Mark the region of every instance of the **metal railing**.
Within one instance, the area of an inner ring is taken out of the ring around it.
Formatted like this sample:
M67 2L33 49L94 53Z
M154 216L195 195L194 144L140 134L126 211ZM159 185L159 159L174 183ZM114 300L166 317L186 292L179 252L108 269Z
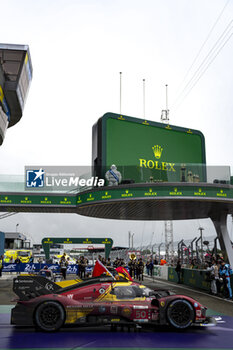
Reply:
M9 174L4 175L0 173L0 192L28 192L33 191L42 192L80 193L86 190L96 188L99 180L106 186L110 185L106 174L110 171L109 167L102 167L101 169L90 167L60 167L62 169L59 172L59 167L52 167L43 167L43 186L32 185L28 184L28 179L26 173L21 175ZM158 166L153 166L153 164L149 164L145 167L135 166L118 166L117 171L117 176L122 180L118 183L116 179L113 185L126 184L132 184L149 183L154 184L163 182L180 184L185 183L209 183L230 184L231 181L230 166L208 166L201 164L183 164L163 163ZM54 176L54 172L53 168L57 169Z

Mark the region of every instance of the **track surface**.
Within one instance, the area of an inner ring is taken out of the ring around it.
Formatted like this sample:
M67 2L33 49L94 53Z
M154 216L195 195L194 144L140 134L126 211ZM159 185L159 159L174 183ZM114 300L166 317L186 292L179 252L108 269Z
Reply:
M80 349L104 349L108 348L115 349L164 349L196 349L233 349L233 303L209 296L202 292L192 290L186 287L175 285L167 282L153 281L149 279L145 279L144 284L152 286L155 285L172 289L180 293L192 296L208 307L210 308L209 313L214 315L225 314L221 317L225 323L220 323L216 327L206 328L193 328L180 332L174 331L167 327L163 328L159 327L155 329L149 328L142 329L137 332L123 330L119 328L117 332L112 332L110 327L92 328L65 328L61 331L56 333L48 334L40 332L35 332L34 328L16 327L10 325L10 312L11 306L7 305L0 306L0 350L5 349ZM1 290L0 295L0 305L1 303L1 293L3 290L0 285Z

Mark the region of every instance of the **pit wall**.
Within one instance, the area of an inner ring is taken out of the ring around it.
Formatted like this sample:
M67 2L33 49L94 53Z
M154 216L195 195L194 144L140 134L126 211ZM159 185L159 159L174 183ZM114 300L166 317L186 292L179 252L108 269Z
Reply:
M207 291L210 291L210 282L207 281L206 270L202 270L183 268L181 272L181 280L183 284L188 286L193 287ZM154 277L159 278L173 282L177 283L178 279L177 274L174 267L155 265L154 267L154 271L153 273ZM232 290L233 288L233 276L231 276L231 280ZM146 275L146 270L145 273Z

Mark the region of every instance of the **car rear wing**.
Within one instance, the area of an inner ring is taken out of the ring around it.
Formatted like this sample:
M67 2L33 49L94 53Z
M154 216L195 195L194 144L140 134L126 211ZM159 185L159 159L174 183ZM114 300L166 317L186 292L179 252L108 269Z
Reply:
M42 295L55 294L62 289L62 288L55 283L42 276L19 276L16 278L14 278L13 283L13 290L15 294L19 297L21 301L27 301L31 299Z

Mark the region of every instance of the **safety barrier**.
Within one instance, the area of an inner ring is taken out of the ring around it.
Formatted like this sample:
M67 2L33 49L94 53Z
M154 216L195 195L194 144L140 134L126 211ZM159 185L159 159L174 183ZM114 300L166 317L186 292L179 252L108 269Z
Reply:
M155 277L167 280L168 278L168 266L164 266L156 265L155 264L153 274Z
M181 282L186 285L197 288L209 291L210 289L210 283L207 279L206 272L205 270L187 269L182 269L181 272ZM178 282L178 277L174 267L168 267L168 280L174 282Z
M207 271L205 270L190 269L186 268L182 268L181 271L181 283L188 286L193 287L207 291L210 291L210 282L208 279ZM159 266L160 267L154 266L154 276L173 282L178 283L178 278L176 270L175 272L175 267ZM231 283L233 289L233 276L231 276ZM167 275L167 278L164 277Z

